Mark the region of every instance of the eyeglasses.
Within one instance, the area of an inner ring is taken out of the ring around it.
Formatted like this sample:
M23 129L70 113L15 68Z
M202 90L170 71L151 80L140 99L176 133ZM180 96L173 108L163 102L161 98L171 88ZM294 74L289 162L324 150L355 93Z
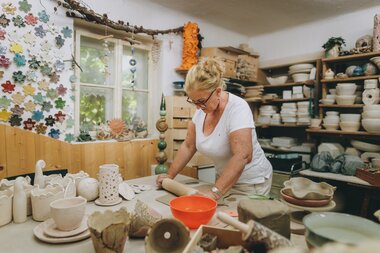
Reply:
M207 99L203 100L194 101L192 100L188 97L187 100L188 103L198 106L202 108L205 108L206 106L206 104L216 90L215 88L208 97Z

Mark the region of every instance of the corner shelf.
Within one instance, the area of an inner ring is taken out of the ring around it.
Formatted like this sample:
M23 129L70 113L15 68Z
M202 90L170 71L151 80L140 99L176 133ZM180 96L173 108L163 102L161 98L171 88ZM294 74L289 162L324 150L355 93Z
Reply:
M338 130L334 130L316 129L306 129L306 132L311 134L322 135L338 137L349 137L358 138L373 139L380 140L380 134L374 134L362 131L353 132L349 132Z

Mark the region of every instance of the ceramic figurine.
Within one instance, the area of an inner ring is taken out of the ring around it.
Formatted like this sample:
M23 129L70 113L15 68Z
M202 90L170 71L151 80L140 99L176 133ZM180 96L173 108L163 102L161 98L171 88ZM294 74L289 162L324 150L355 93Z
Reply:
M38 186L41 189L45 187L45 180L43 174L43 168L45 168L46 164L44 160L38 160L35 166L35 171L34 186Z
M27 217L27 195L24 189L24 181L23 177L17 177L14 186L13 208L13 219L15 223L23 223L26 221Z
M330 67L324 74L324 79L329 80L335 79L334 78L335 73L331 70L331 69Z

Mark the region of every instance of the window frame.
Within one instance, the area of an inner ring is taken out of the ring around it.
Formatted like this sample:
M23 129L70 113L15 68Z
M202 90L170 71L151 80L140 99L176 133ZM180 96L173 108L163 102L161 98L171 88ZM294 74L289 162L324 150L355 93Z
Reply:
M135 44L134 47L135 48L147 51L148 57L148 68L147 89L143 89L124 87L122 85L122 64L123 50L124 46L131 48L130 42L117 38L108 38L107 41L114 43L114 67L115 65L114 74L114 84L113 86L106 84L106 85L83 83L80 80L80 69L75 66L75 75L78 79L73 83L75 99L74 104L74 121L75 119L74 131L77 136L80 132L80 93L81 87L93 87L105 89L113 89L113 114L111 118L121 118L122 112L122 99L123 91L133 91L148 93L147 110L148 110L147 117L147 126L149 135L153 134L153 121L152 119L153 113L151 108L152 94L154 94L153 87L154 66L151 57L152 41L145 40L140 44ZM76 62L80 63L80 57L81 37L83 36L95 39L100 39L105 36L76 27L75 30L75 58Z

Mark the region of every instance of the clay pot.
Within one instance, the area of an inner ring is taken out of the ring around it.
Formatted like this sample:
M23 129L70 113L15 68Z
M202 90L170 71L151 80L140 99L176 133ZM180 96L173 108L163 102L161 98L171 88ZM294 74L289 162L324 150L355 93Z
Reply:
M31 191L31 198L33 219L37 221L44 221L50 218L50 203L54 201L55 200L63 198L64 194L64 190L61 186L57 185L55 186L47 186L46 188L42 189L36 188Z
M64 231L70 231L75 229L79 227L83 219L85 212L85 205L87 202L87 200L81 197L72 197L74 198L59 199L54 201L50 203L50 212L53 219L58 229Z

